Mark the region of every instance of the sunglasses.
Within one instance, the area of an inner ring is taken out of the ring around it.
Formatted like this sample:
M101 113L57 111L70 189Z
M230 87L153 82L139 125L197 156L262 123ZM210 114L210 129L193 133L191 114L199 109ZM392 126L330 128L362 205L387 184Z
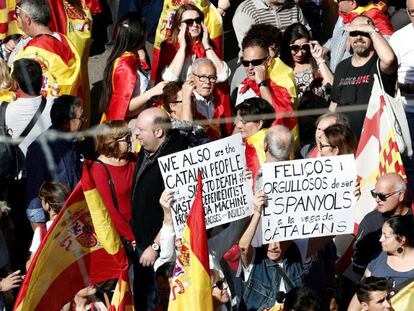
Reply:
M365 37L370 38L370 36L367 32L359 31L353 31L349 32L350 37L354 37L361 36Z
M324 148L331 147L329 148L333 148L335 147L329 144L324 144L320 143L319 145L319 149L322 150Z
M187 26L191 26L195 23L194 22L199 25L200 25L203 20L202 17L198 16L200 17L198 17L194 19L187 19L182 21L183 24L184 22Z
M294 53L298 53L300 49L301 50L305 52L310 52L311 43L304 43L300 45L295 44L291 44L290 47L291 51L293 51Z
M224 284L227 282L224 280L220 280L216 282L212 287L213 288L217 288L221 290L225 289L224 288Z
M401 192L400 190L388 193L388 194L381 193L377 193L374 188L373 190L372 188L371 193L372 196L375 200L378 197L381 201L385 201L390 197L395 194Z
M257 66L261 65L264 61L268 59L268 56L264 57L266 58L252 60L246 61L248 60L241 60L242 65L245 67L249 67L251 65L255 67L256 66Z

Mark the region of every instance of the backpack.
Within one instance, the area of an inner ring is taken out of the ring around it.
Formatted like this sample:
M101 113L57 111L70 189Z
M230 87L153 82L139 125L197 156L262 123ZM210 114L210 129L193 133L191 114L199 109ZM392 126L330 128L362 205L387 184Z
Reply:
M20 178L23 170L25 157L17 144L5 141L0 140L0 181L16 180ZM0 137L11 141L12 137L9 129L6 125L6 110L9 103L5 102L2 102L0 108ZM33 127L43 111L46 105L46 98L42 97L42 100L37 111L33 116L31 120L23 131L19 137L20 138L27 136Z

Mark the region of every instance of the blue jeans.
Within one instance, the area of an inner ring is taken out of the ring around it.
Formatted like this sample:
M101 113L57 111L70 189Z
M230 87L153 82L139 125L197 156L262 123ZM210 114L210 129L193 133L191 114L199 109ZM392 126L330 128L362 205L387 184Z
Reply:
M153 266L148 267L144 267L138 262L144 250L137 247L136 250L136 258L133 265L134 271L134 282L133 286L134 290L134 300L135 310L153 310L157 304L158 296L158 292L156 284L155 272Z

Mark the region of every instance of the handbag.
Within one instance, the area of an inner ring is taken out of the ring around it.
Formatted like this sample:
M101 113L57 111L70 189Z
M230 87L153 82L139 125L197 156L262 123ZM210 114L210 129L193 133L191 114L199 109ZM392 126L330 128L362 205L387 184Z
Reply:
M377 64L378 78L385 102L385 110L395 130L396 138L399 150L400 153L412 157L413 154L411 137L405 112L403 104L404 100L401 96L399 89L398 90L395 98L389 95L385 92L380 72L379 61L378 59Z

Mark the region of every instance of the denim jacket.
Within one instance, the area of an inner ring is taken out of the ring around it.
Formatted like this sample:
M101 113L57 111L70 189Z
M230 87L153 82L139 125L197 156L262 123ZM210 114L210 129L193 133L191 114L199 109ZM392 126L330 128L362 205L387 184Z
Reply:
M280 283L282 278L281 274L277 272L276 266L283 262L283 269L287 276L296 288L303 286L303 271L301 259L299 252L295 244L293 242L281 260L277 261L273 261L267 258L265 252L260 248L256 248L256 254L253 267L248 279L244 284L244 290L240 310L262 310L265 308L270 308L275 305ZM285 280L285 286L287 290L291 289Z

